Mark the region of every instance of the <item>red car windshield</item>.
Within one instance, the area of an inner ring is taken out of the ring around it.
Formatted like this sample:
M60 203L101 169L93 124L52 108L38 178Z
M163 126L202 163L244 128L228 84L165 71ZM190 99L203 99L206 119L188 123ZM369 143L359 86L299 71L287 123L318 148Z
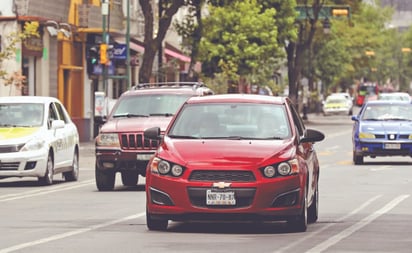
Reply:
M213 103L209 104L187 104L180 113L173 124L168 136L178 138L223 138L246 139L283 139L290 136L290 126L285 109L283 105L263 104L250 104L244 103L240 104L232 103L226 103L218 104Z

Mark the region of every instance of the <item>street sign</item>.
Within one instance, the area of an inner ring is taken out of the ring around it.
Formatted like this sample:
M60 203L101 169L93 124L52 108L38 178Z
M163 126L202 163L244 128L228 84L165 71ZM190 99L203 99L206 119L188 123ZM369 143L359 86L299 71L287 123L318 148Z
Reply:
M350 18L351 11L350 10L350 6L344 5L325 5L321 7L321 8L318 15L318 19L328 19L334 17L345 17ZM314 18L313 7L308 5L299 5L294 9L298 12L298 16L297 19L299 20L312 19Z
M114 46L112 50L110 52L111 55L110 56L111 59L121 59L125 60L127 57L127 49L126 44L114 44Z

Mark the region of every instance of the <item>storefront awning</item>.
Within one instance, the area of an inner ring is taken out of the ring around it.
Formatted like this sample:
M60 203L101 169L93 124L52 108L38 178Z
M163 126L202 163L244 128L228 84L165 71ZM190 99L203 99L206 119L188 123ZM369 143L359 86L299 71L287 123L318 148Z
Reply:
M190 57L187 56L180 53L179 53L167 48L166 47L164 53L169 56L180 60L184 62L189 62L191 61Z

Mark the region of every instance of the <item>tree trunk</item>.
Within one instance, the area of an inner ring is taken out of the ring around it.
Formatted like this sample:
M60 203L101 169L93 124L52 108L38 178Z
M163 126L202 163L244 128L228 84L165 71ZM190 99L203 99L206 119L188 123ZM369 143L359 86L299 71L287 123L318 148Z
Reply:
M159 49L159 46L163 40L171 24L172 19L174 15L178 10L178 9L184 5L185 0L175 0L170 3L169 4L167 0L162 6L163 13L159 18L158 30L155 39L153 31L154 24L154 18L152 4L153 6L153 0L139 0L140 5L144 16L145 23L144 46L144 51L143 58L139 72L139 83L149 83L152 75L153 69L153 64L156 54ZM162 4L162 1L159 1L159 4Z

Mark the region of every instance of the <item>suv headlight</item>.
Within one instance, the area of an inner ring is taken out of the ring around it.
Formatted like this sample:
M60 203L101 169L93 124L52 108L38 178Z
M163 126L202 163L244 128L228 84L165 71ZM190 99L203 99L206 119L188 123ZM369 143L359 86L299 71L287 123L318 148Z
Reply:
M99 146L107 146L120 148L120 144L118 136L118 134L114 133L101 133L103 134L99 134L96 139L96 145Z

